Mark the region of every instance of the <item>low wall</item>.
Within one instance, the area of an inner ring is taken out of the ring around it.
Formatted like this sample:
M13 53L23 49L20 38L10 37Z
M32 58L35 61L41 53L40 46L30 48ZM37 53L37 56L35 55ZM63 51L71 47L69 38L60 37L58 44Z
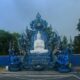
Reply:
M0 66L4 66L9 65L10 61L9 60L9 56L0 56Z
M80 66L80 54L73 54L72 56L71 54L70 60L72 64L72 66Z
M80 54L74 54L70 56L70 60L73 66L80 66ZM9 60L9 56L0 56L0 66L4 66L9 65L10 61Z

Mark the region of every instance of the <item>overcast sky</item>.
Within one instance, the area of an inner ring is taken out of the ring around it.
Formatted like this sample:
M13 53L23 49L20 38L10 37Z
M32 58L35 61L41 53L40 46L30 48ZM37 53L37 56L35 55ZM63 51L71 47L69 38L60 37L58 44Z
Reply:
M80 0L0 0L0 29L2 29L12 32L20 32L20 33L24 32L24 31L27 25L28 27L31 25L29 25L32 20L34 20L37 13L38 12L40 13L43 19L47 21L49 25L51 24L53 28L53 30L56 30L59 34L60 35L62 36L65 35L69 38L71 36L73 37L78 34L78 31L76 29L78 21L78 20L80 17Z

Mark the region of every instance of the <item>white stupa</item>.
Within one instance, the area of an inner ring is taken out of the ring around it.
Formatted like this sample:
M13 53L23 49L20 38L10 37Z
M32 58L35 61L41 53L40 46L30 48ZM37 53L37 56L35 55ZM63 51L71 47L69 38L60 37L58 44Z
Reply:
M37 54L43 53L47 53L48 51L49 50L45 49L45 44L43 40L41 39L41 35L39 31L38 30L37 37L37 38L34 42L34 50L30 50L30 53L39 53Z

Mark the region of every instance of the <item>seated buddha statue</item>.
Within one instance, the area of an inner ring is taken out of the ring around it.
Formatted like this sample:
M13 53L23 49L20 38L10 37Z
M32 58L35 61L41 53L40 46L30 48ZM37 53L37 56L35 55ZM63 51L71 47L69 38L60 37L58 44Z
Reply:
M39 31L38 31L36 40L34 42L34 50L30 50L30 53L36 53L40 54L43 53L47 53L48 51L49 50L45 49L45 45L44 40L41 39L41 35Z

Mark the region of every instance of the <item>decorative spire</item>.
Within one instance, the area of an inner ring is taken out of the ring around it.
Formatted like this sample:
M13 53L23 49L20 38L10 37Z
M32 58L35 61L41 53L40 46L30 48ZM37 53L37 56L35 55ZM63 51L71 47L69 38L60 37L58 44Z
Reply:
M36 16L37 19L40 19L41 17L40 13L38 12Z
M36 16L36 19L35 19L30 23L31 29L36 30L44 29L44 28L48 26L48 24L45 19L44 21L41 17L40 13L38 12Z

